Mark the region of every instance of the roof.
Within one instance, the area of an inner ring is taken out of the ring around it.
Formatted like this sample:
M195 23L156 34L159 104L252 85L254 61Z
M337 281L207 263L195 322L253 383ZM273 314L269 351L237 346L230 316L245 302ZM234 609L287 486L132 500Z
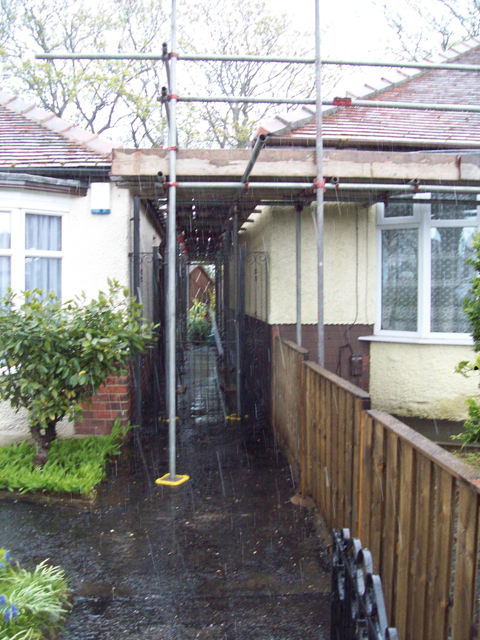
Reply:
M409 148L426 149L455 148L480 148L480 113L452 111L414 110L374 107L344 106L324 111L322 135L325 146L346 146L368 148ZM426 70L418 72L388 70L389 78L382 77L375 85L364 85L368 93L361 96L348 93L349 97L383 101L435 104L480 105L480 72L436 70ZM269 144L289 144L310 146L315 144L315 112L304 107L291 116L284 116L263 124L258 133L270 133ZM480 40L472 39L438 56L436 61L480 65Z
M52 113L25 102L19 98L0 90L0 170L13 169L27 170L52 169L100 168L110 166L111 162L112 143L99 137L56 116Z

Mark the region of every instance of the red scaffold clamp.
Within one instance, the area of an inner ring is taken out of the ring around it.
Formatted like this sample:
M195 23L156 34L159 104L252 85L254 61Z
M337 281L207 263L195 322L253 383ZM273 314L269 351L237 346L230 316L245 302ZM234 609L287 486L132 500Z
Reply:
M343 98L339 97L335 97L333 100L333 105L336 106L351 106L352 104L352 99L347 97Z
M249 182L248 180L245 184L244 189L244 190L246 193L249 189Z
M173 99L178 100L179 97L178 94L170 94L168 97L168 99L169 101Z
M177 59L179 58L179 54L175 52L170 52L169 55L169 59L173 58L177 58Z
M326 193L326 181L324 177L319 183L315 178L313 181L313 193L316 193L318 188L322 188L323 189L323 193Z

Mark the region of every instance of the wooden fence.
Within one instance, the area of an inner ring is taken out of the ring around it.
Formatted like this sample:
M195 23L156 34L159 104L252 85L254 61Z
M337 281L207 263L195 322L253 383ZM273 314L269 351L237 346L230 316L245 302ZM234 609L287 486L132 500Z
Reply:
M290 462L299 475L303 493L311 495L330 528L347 528L373 553L375 571L381 574L390 626L397 626L400 640L469 640L477 637L477 585L479 538L480 476L475 470L387 413L370 410L370 400L367 393L306 359L305 351L294 344L277 338L274 346L273 369L273 424L278 439L284 446Z

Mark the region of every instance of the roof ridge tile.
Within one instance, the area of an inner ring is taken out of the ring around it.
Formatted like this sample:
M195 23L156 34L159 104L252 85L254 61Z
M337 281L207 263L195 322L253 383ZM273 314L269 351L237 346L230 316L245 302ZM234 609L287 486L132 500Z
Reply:
M68 143L77 145L85 151L89 151L96 155L103 156L102 158L97 158L99 162L105 162L112 152L114 145L111 141L104 139L100 139L98 135L86 130L81 127L59 117L52 112L37 106L36 104L28 103L16 95L10 94L2 89L0 89L0 104L11 112L19 115L60 136Z

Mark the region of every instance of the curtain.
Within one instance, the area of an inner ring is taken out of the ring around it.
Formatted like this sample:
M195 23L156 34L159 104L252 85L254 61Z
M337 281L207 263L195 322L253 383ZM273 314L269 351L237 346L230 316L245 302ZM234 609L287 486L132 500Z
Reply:
M61 251L61 217L44 215L26 214L25 219L25 250L31 250Z
M0 296L4 296L7 292L7 288L11 285L10 257L1 256L0 259Z
M470 281L474 274L474 268L465 261L473 256L473 238L476 228L470 227L462 228L432 228L431 243L431 332L469 333L470 329L468 321L463 312L463 299L467 296L470 285Z
M10 212L0 211L0 249L11 249L11 216Z
M61 259L57 258L39 258L27 257L25 260L25 289L30 290L36 288L41 289L45 295L50 292L54 292L58 298L61 298Z
M418 283L418 229L396 229L382 231L382 315L381 328L385 330L408 331L417 331Z

